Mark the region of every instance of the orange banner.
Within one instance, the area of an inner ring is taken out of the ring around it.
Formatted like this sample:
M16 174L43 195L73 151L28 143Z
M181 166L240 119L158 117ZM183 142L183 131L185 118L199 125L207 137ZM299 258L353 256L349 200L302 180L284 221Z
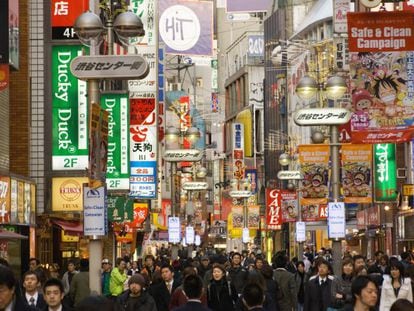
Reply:
M348 24L348 30L349 52L359 52L410 51L414 51L414 40L412 40L414 33L414 12L406 11L388 11L384 12L356 12L347 14Z
M233 228L243 228L243 206L233 206L232 209L232 220Z
M372 145L368 144L353 144L351 145L342 145L341 151L342 153L342 186L345 203L372 203Z

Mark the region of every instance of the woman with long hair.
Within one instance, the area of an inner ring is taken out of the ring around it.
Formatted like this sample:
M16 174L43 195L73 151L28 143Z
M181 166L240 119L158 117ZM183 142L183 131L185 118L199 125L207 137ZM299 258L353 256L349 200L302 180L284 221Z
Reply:
M336 278L333 283L332 290L332 309L342 309L347 305L352 304L352 297L351 286L355 276L354 271L354 267L353 260L347 258L342 261L342 271L341 275Z
M404 278L404 267L401 262L397 261L392 261L390 265L390 273L389 277L384 275L384 280L382 286L380 304L380 311L389 311L393 303L398 299L408 299L411 303L413 299L412 295L412 291L411 282L409 278Z
M214 264L212 271L212 278L210 282L207 287L207 303L209 308L215 311L234 311L235 307L238 297L237 292L234 286L227 279L226 275L226 271L223 265L219 264Z

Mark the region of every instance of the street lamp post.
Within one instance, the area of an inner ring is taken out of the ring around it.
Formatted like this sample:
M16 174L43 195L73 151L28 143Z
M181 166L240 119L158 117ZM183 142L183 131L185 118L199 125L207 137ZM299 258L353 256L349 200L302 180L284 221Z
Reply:
M347 109L337 108L310 108L300 110L294 115L294 122L300 126L324 125L328 125L330 129L330 139L331 169L331 202L338 202L340 198L340 179L339 136L338 125L347 123L350 118L350 113ZM341 98L347 90L347 87L344 79L338 76L333 76L327 80L325 92L328 99L335 100ZM318 91L318 86L315 80L308 76L304 76L299 82L296 88L296 93L302 100L310 100ZM341 271L341 241L337 239L332 240L333 260L333 267L335 275L340 275ZM313 139L315 143L322 143L325 138L323 135L314 135ZM318 115L319 118L313 119L312 115ZM320 106L322 107L322 97L320 96ZM315 138L319 138L321 141L315 141ZM324 116L321 121L320 116ZM306 114L307 118L303 118Z
M184 162L182 161L193 162L200 161L202 157L202 153L200 150L192 149L181 149L182 145L182 139L186 139L192 144L196 142L200 138L200 133L198 129L193 127L189 128L184 132L182 132L178 129L173 127L166 128L165 137L166 141L171 143L175 142L179 142L180 149L174 150L168 150L165 155L164 158L167 162L171 162L171 213L172 217L179 217L179 200L177 200L179 193L175 183L175 179L177 174L177 162ZM174 261L178 256L178 246L175 242L172 246L172 252L171 257Z
M125 12L118 15L112 26L112 21L106 24L107 28L105 29L99 16L91 12L84 12L75 21L74 29L80 40L84 45L90 46L90 55L82 57L86 60L90 60L97 57L96 49L102 40L102 36L106 30L109 45L112 47L113 41L113 30L120 40L131 37L142 36L145 34L142 23L138 16L131 12ZM90 261L89 268L90 273L89 284L91 291L100 294L101 292L101 283L100 274L103 249L102 240L96 236L92 236L88 244ZM78 78L88 80L87 94L89 113L89 119L91 116L91 109L94 104L100 105L100 93L99 84L100 80L114 78L109 74L101 77L93 76L84 76L81 78L79 76L80 71L73 68L71 64L71 72ZM144 75L148 74L148 67L144 71ZM117 76L118 79L123 79L124 77Z

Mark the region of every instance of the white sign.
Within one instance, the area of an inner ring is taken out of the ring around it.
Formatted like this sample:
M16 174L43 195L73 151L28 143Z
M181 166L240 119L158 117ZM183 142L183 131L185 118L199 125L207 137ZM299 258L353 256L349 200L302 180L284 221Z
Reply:
M139 46L138 50L141 56L145 58L149 65L149 73L144 79L130 80L128 82L128 89L130 93L130 98L147 98L155 95L157 91L157 77L158 73L157 58L157 50L156 46Z
M229 195L234 198L247 198L251 196L252 196L252 191L240 190L229 191Z
M278 179L283 180L299 180L303 179L303 177L300 171L279 171L277 174Z
M107 233L106 226L107 222L106 215L107 215L105 201L106 196L106 192L105 187L101 187L94 189L88 187L84 187L83 193L84 193L83 207L84 219L84 236L105 236Z
M185 182L182 187L184 191L185 190L207 190L208 188L208 183L206 182L198 182L194 181L196 182Z
M328 202L328 238L338 239L345 238L345 228L346 224L345 213L345 204L342 202Z
M195 245L197 246L201 245L201 239L200 235L195 235Z
M334 13L333 17L334 23L334 32L337 33L347 33L348 30L347 25L347 14L350 10L350 0L334 0Z
M176 150L166 150L163 157L165 161L170 162L182 162L180 161L196 162L201 160L203 156L203 152L201 150L193 149L178 149Z
M250 235L249 228L243 228L242 237L242 242L244 243L248 243L250 240Z
M190 226L186 227L186 233L185 237L187 245L188 244L194 244L195 236L194 228Z
M296 222L296 241L299 242L305 242L306 240L306 223L304 222Z
M301 126L308 125L337 125L346 123L350 120L351 114L349 110L344 108L308 108L304 109L301 109L295 113L294 117L294 121L297 125Z
M200 22L196 13L187 6L179 5L174 5L167 8L162 14L159 21L159 32L162 39L170 48L179 51L186 51L194 47L200 38L201 30ZM171 26L171 21L177 20L175 24ZM171 27L175 31L168 31Z
M181 228L180 221L179 217L169 217L168 222L168 239L169 243L179 243L181 240Z

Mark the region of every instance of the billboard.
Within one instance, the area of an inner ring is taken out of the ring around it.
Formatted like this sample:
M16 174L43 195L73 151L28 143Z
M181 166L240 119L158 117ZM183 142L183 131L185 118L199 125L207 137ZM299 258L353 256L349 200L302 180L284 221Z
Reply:
M63 1L59 0L51 0L51 15L52 37L53 40L68 40L77 38L74 29L73 25L74 25L77 17L89 9L89 0L67 0Z
M58 211L69 212L79 211L83 211L83 184L89 182L89 179L86 177L57 177L52 179L52 212Z
M75 78L70 71L70 63L74 58L82 53L82 47L77 45L52 46L52 66L51 70L52 92L52 170L83 170L88 167L88 117L87 100L86 96L87 92L87 88L86 81L82 81Z
M202 55L212 55L213 45L213 2L209 1L197 1L175 0L164 0L159 2L159 26L160 42L165 43L166 53L177 54Z
M274 189L266 188L266 221L267 229L271 230L278 229L282 222L282 200L281 191L278 189Z
M108 118L108 138L106 176L107 190L129 190L129 134L129 100L127 94L106 93L101 95L101 107L109 113Z

